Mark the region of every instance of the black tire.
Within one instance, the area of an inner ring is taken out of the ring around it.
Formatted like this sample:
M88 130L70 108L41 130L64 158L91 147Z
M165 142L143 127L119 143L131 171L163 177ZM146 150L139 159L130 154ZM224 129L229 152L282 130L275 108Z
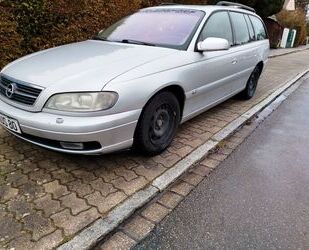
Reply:
M157 155L161 153L169 147L174 137L180 121L180 106L178 101L174 94L170 92L161 92L152 98L147 104L143 110L142 114L140 118L135 132L134 141L134 148L140 152L145 155L152 156Z
M257 66L253 71L247 83L245 90L244 90L238 95L241 99L245 100L249 100L253 98L255 94L260 76L261 75L261 71L260 67Z

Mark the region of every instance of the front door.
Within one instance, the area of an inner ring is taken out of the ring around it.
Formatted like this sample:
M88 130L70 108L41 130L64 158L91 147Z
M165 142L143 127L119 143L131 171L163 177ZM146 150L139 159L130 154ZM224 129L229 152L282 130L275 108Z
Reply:
M208 51L203 53L199 52L189 52L193 58L194 63L187 68L188 81L191 85L192 93L187 98L185 113L191 117L218 103L228 96L231 96L239 87L239 81L238 77L239 67L238 67L240 55L239 50L232 47L228 50L220 51ZM211 15L208 19L205 26L202 31L199 40L202 41L210 37L214 37L227 39L230 43L231 47L234 43L232 29L228 12L226 11L219 11Z

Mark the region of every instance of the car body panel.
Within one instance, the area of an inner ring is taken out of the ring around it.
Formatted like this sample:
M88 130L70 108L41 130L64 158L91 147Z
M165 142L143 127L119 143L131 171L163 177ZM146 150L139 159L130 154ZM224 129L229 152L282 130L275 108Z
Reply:
M105 84L117 77L139 66L157 59L163 58L174 53L174 50L164 48L105 42L103 41L88 40L88 41L66 45L36 53L13 62L3 69L2 73L12 79L20 79L24 82L45 88L34 107L17 106L17 107L36 112L41 110L49 97L56 93L94 91L101 91ZM17 103L10 102L11 106Z
M117 103L115 107L116 112L121 112L126 109L134 109L143 107L152 96L163 88L174 85L180 86L184 90L186 97L185 107L183 113L183 121L187 120L195 115L208 109L217 103L216 100L222 101L239 92L245 88L248 79L254 67L260 62L265 61L268 57L268 49L269 43L266 41L258 41L254 43L246 45L246 55L241 46L235 47L227 51L199 53L187 51L180 51L164 59L145 64L138 68L132 70L108 83L103 90L118 92L127 102L123 105ZM235 57L238 61L237 65L232 64ZM223 67L226 71L216 70ZM148 86L144 88L140 88L140 86ZM132 96L132 88L135 92ZM183 65L178 65L180 61Z
M91 40L65 45L36 53L18 60L4 68L3 73L8 75L16 79L21 79L25 82L31 83L45 88L56 87L60 84L62 89L66 90L66 85L71 85L67 87L70 92L72 84L74 88L82 90L99 91L103 88L104 84L124 73L134 68L156 59L175 53L175 51L168 49L156 47L149 48L145 46L140 46L129 44L123 44L110 42Z
M135 110L111 115L91 117L75 117L62 115L52 114L44 112L32 113L14 107L0 100L1 114L5 115L11 118L18 119L19 125L23 133L23 134L32 135L47 139L68 142L83 142L96 141L100 143L102 147L98 150L84 151L81 153L88 154L108 153L112 151L124 149L133 145L133 135L141 110ZM20 135L14 133L14 135L40 146L50 149L62 152L79 154L82 152L57 148L42 144L34 140L30 140ZM62 120L61 124L57 123L58 118Z
M181 123L184 122L231 97L244 89L253 70L259 63L266 63L269 51L269 43L268 39L252 42L239 46L233 46L229 50L201 52L196 51L196 46L200 33L211 14L215 11L228 10L238 11L245 14L256 15L249 11L219 6L175 6L152 7L155 8L184 8L201 10L206 13L198 28L190 44L186 50L179 50L168 48L90 40L78 43L70 44L39 52L22 58L10 64L2 70L1 74L15 81L39 86L44 89L33 106L22 105L0 95L0 113L17 120L23 133L53 140L72 142L85 142L95 140L101 144L101 149L79 151L57 148L14 134L19 137L37 145L62 152L91 154L106 153L131 147L136 126L143 109L147 103L153 96L166 87L177 86L184 90L185 100ZM119 96L118 102L111 109L95 112L76 113L50 110L43 106L53 94L71 92L83 92L85 91L110 91L117 92ZM63 123L58 123L59 118Z

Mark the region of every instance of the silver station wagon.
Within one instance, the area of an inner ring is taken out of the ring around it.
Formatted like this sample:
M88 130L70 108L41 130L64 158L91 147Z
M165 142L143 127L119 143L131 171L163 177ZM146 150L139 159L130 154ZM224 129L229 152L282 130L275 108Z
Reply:
M264 24L251 8L226 2L221 2L215 6L166 5L143 9L119 21L101 32L91 40L57 47L29 55L9 64L1 71L0 92L0 124L15 136L35 144L49 149L67 153L84 154L101 154L133 147L147 155L156 155L165 150L171 143L180 124L235 95L247 100L254 96L258 81L268 57L269 51L269 42Z

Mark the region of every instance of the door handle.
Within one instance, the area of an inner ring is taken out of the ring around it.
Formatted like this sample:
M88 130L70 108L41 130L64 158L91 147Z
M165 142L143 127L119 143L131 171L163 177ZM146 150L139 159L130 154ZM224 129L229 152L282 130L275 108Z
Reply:
M237 59L233 59L232 64L234 65L238 63L238 60Z

